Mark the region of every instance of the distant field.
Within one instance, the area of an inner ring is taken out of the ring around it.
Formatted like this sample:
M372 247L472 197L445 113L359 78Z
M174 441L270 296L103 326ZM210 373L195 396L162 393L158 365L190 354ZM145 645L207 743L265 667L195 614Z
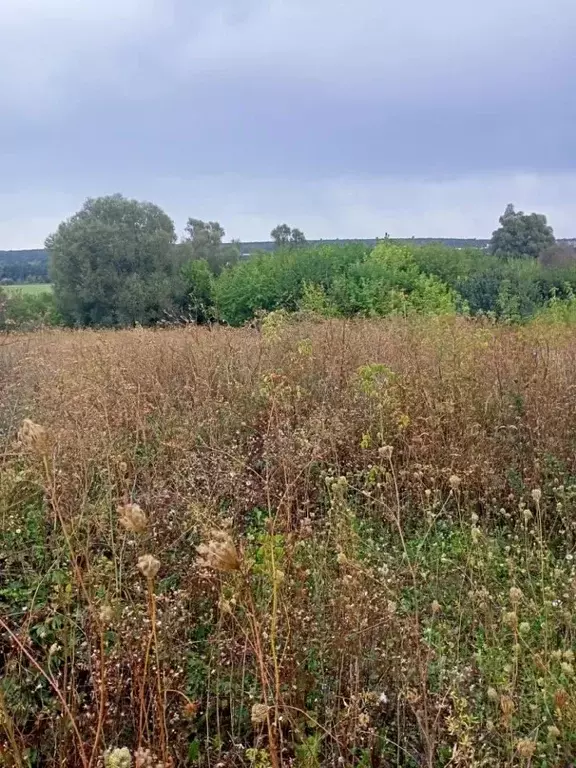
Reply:
M48 283L32 283L28 284L21 284L7 285L2 287L8 291L14 291L18 290L22 291L26 293L34 294L38 294L52 291L52 285Z

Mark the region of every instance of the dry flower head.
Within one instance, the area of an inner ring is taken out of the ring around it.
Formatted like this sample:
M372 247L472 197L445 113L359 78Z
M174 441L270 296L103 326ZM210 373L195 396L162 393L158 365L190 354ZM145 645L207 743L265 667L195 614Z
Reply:
M151 581L155 578L159 570L161 564L160 561L150 554L145 554L139 558L137 565L138 568L145 578Z
M523 758L531 758L534 754L537 748L537 744L534 740L528 739L522 739L518 741L516 748L519 755Z
M147 528L147 516L138 504L129 503L117 508L117 512L119 517L119 523L126 531L133 533L141 533Z
M24 448L30 451L43 454L47 452L48 444L48 433L45 428L29 419L24 419L18 434L19 441Z
M221 530L212 530L211 537L207 544L202 544L197 547L197 551L200 556L197 560L197 565L216 570L226 572L239 571L242 563L234 543L229 533Z
M256 703L252 706L251 713L251 721L253 725L259 725L266 722L268 714L269 708L267 704L261 703Z

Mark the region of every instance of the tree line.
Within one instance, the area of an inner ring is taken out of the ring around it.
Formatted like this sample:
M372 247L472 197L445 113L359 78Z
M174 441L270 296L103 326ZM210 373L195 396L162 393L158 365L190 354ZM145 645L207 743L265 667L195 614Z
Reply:
M183 237L178 238L172 220L159 206L115 195L87 200L81 210L63 223L46 241L54 296L41 298L0 294L0 325L25 325L36 312L46 322L76 326L116 327L181 322L223 322L238 326L261 313L277 310L313 312L330 316L379 316L401 312L490 314L496 317L518 320L534 315L552 299L570 299L576 288L576 252L571 245L557 243L544 215L519 211L509 204L501 218L487 249L397 243L386 237L374 246L363 243L309 245L302 230L281 223L271 233L276 249L243 259L240 242L224 243L225 231L219 222L189 218Z

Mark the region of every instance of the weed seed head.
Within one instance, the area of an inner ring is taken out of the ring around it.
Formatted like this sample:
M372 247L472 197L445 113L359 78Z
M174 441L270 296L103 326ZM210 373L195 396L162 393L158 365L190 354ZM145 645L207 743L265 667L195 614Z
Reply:
M454 474L449 478L449 484L451 489L454 491L458 490L461 484L461 479L458 475Z
M34 453L43 454L47 453L48 441L48 433L45 428L29 419L24 419L18 434L18 438L23 447L29 451Z
M119 517L119 523L126 531L133 533L141 533L147 528L147 518L145 514L138 504L130 503L117 508L117 510Z
M252 706L251 713L251 721L253 725L260 725L266 721L268 714L269 708L266 704L262 703L256 703Z
M511 587L509 593L511 603L515 606L519 604L523 596L522 591L517 587Z
M489 687L487 690L487 697L490 701L494 702L498 702L499 697L498 693L494 687Z
M241 567L242 561L239 555L232 539L228 532L220 530L212 530L211 537L207 544L202 544L196 549L200 556L197 560L197 565L219 571L226 572L238 571Z
M522 739L518 741L516 748L519 755L523 758L531 758L534 754L536 750L537 746L536 742L530 739Z
M139 558L137 565L138 568L145 578L151 581L155 578L159 570L161 564L160 561L150 554L145 554Z

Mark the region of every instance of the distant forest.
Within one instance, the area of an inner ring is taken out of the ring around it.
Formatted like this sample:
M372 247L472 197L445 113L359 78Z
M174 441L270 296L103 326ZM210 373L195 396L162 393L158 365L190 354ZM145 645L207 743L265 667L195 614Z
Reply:
M42 283L49 282L48 252L43 249L24 250L0 251L0 284L27 283ZM411 238L407 239L395 239L395 242L422 245L437 243L457 248L475 247L480 248L487 248L490 241L486 239L430 238ZM275 241L255 241L239 243L241 253L244 258L257 252L272 252L276 247ZM343 245L360 242L371 247L377 245L378 239L340 239L312 240L308 241L310 246L319 245Z

